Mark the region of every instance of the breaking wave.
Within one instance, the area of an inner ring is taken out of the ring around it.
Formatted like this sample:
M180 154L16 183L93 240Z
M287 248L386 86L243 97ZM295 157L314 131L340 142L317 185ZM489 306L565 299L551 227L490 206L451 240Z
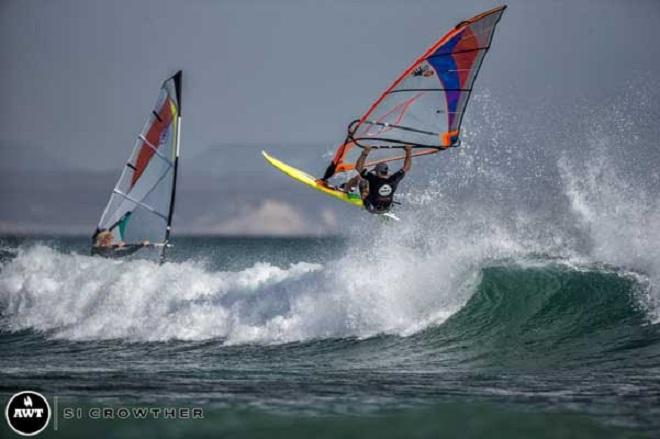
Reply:
M620 297L604 303L605 315L625 309L624 314L657 321L660 284L660 202L656 194L660 176L651 164L660 162L655 130L641 130L639 124L653 119L653 114L632 117L639 99L586 115L577 107L570 138L553 138L550 144L538 132L555 132L556 118L547 108L539 120L505 127L498 99L475 95L475 104L488 110L466 122L464 147L436 162L424 161L409 178L415 189L403 194L402 223L383 223L366 214L348 231L351 237L344 254L320 264L301 261L296 254L288 255L289 266L275 266L267 260L238 271L217 271L200 261L170 262L161 267L149 261L112 261L63 252L42 244L6 250L0 270L0 301L3 331L36 330L57 338L78 339L118 338L137 341L219 339L228 344L257 343L282 343L322 338L369 337L379 334L411 335L458 320L486 313L487 306L530 307L520 314L542 326L564 317L565 307L582 310L571 323L586 331L588 306L598 294ZM637 159L620 160L621 152L641 145ZM540 266L548 276L540 276L528 264ZM505 328L509 316L493 314ZM516 147L504 146L510 138L516 139ZM538 130L530 134L524 126Z

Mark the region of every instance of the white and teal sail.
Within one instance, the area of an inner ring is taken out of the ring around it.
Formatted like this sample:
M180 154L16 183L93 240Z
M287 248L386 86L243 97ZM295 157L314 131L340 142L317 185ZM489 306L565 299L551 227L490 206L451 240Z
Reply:
M107 230L112 233L115 242L136 243L147 241L158 245L161 262L164 258L171 230L175 201L181 126L181 94L182 72L180 71L163 82L158 98L142 131L137 138L132 152L111 195L97 227L97 232Z

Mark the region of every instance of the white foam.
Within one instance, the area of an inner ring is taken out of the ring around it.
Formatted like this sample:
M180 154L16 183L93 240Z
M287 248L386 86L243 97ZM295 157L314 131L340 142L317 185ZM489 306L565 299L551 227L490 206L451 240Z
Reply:
M655 268L653 240L632 240L626 235L617 235L608 228L619 224L620 218L599 214L602 199L589 195L593 187L570 185L567 193L586 207L575 210L580 216L591 220L587 232L600 244L579 252L565 233L547 233L535 219L520 212L514 215L482 203L457 205L449 199L433 204L438 188L433 186L407 203L401 223L383 223L368 216L354 226L352 241L344 255L323 265L300 262L282 268L263 262L236 272L210 270L200 262L168 263L162 266L146 261L116 261L60 252L44 245L23 248L0 270L0 300L4 311L2 326L12 330L31 329L48 332L49 336L76 340L118 338L137 341L222 339L227 344L258 343L280 343L330 337L367 337L382 333L406 336L442 322L459 309L475 291L483 267L506 259L520 263L554 263L547 255L578 266L598 261L634 268L641 261L651 270ZM625 222L639 232L649 225L629 212ZM563 176L570 184L572 172L566 169ZM616 199L617 203L632 202L630 194L624 199Z
M507 254L514 245L506 236L492 236L488 246L479 239L470 240L453 237L429 246L420 247L413 223L393 230L389 225L375 228L374 234L357 241L344 256L323 265L300 262L281 269L268 263L260 263L239 272L214 272L197 262L157 264L146 261L116 261L73 254L65 254L41 244L20 249L17 256L0 270L0 297L4 311L3 326L12 330L31 329L47 332L52 337L71 339L184 340L220 338L226 343L277 343L331 337L368 337L380 333L408 335L445 320L467 300L478 283L479 261L497 254L494 249Z
M30 328L49 332L52 336L73 339L125 338L132 340L203 339L216 337L231 338L242 323L240 305L258 293L267 294L283 283L295 281L321 269L320 265L303 263L294 264L285 270L266 263L260 263L240 272L210 272L198 263L168 263L161 267L149 261L116 261L71 254L63 254L42 244L29 248L20 250L17 257L5 265L0 274L0 292L4 310L4 326L17 330Z
M506 141L514 137L495 107L484 120L465 128L465 148L425 163L436 171L421 166L402 184L404 204L397 213L404 221L385 223L365 214L350 229L350 243L345 255L321 265L299 262L282 269L265 262L237 272L214 272L199 262L169 263L161 267L146 261L114 261L62 253L42 245L23 249L0 270L0 298L3 308L3 328L47 331L50 336L74 339L122 338L130 340L223 339L225 343L276 343L332 337L368 337L380 333L408 335L443 321L466 303L478 283L481 268L495 261L508 260L523 261L556 258L578 266L604 263L640 274L647 293L649 310L657 310L653 299L660 289L660 205L655 195L629 175L621 175L616 159L622 139L612 137L614 123L599 115L605 129L583 134L594 142L587 154L574 147L558 161L541 153L554 150L547 144L525 155L528 144L512 147ZM489 98L476 96L475 103L489 104ZM639 142L639 138L622 133L623 137ZM420 180L426 171L426 187Z
M585 235L590 238L590 248L585 252L592 261L597 261L643 273L649 288L645 303L656 321L660 318L657 305L660 288L660 204L657 197L652 196L641 186L622 178L615 164L604 150L595 150L592 158L583 162L572 162L566 159L559 163L566 189L566 194L569 199L577 221Z

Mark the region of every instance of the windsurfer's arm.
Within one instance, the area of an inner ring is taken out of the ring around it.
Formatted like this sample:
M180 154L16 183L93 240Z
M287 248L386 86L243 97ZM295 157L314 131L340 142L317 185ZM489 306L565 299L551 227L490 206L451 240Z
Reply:
M371 148L372 147L366 146L363 150L357 161L355 166L355 170L361 175L364 170L364 169L365 162L370 152Z
M404 147L405 151L405 158L404 163L402 169L405 173L408 173L411 168L412 162L412 147L411 145L407 145Z

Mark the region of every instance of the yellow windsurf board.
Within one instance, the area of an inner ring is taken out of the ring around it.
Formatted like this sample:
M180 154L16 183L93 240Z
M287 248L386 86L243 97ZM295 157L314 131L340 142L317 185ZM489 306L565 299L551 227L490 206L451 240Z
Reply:
M344 192L325 184L318 179L271 156L263 150L262 154L268 163L283 173L294 179L314 189L340 200L359 207L363 207L363 202L359 195Z

